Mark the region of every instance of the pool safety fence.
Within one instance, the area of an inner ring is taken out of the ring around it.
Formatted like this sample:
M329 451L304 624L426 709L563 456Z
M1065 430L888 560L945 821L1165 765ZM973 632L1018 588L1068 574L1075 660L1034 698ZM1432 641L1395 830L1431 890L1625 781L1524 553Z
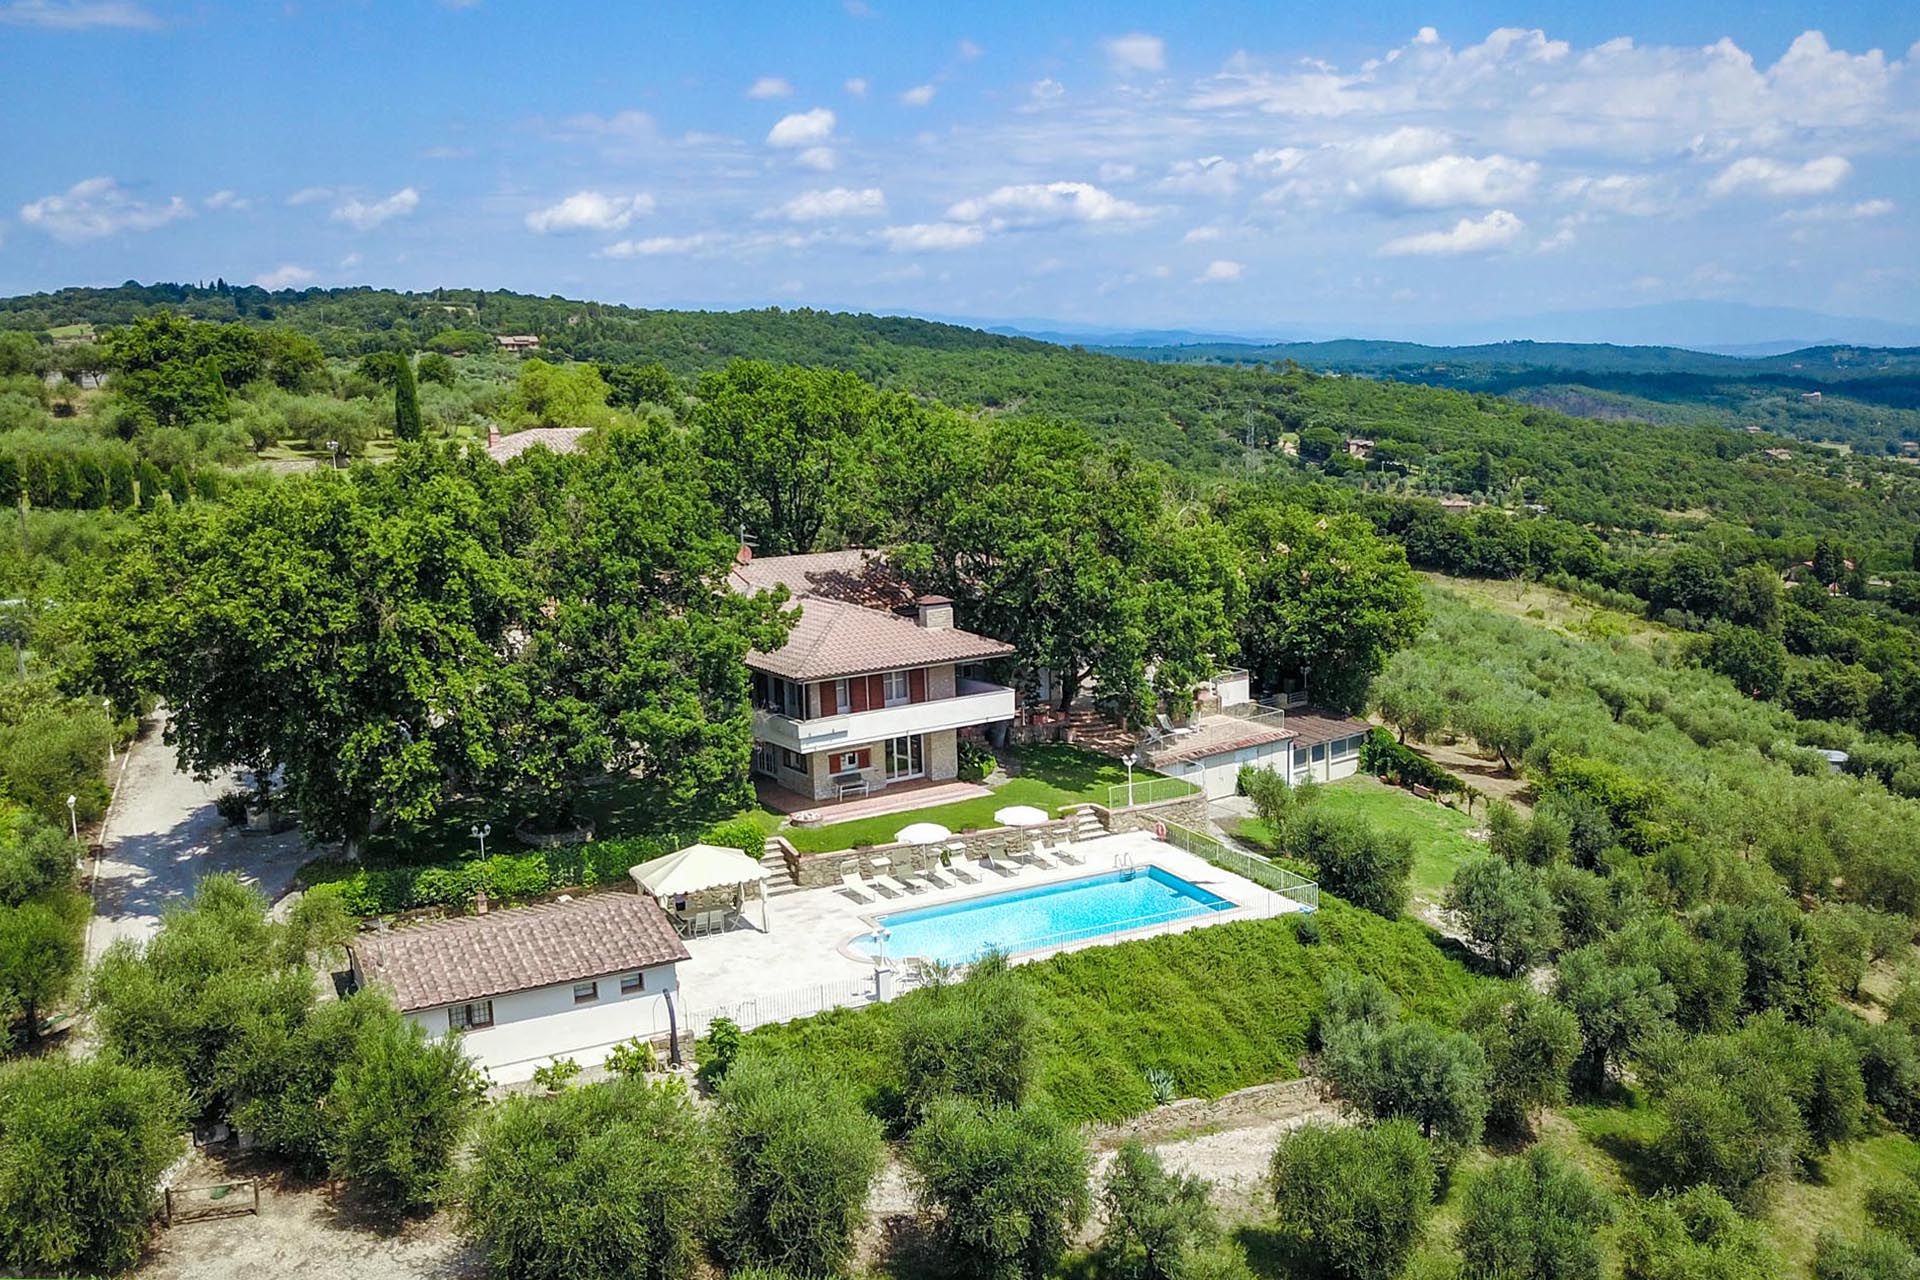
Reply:
M1299 910L1317 910L1319 903L1318 883L1275 864L1269 860L1232 847L1210 835L1185 825L1169 822L1164 824L1166 842L1263 887L1292 902Z
M1200 789L1192 783L1180 778L1155 776L1140 778L1132 782L1109 785L1106 807L1111 810L1126 809L1169 801L1199 794Z

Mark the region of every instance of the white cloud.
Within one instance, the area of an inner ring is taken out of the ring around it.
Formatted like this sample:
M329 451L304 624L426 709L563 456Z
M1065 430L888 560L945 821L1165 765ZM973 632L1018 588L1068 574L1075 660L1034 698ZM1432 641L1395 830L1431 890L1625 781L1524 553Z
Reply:
M13 0L0 6L0 24L56 30L118 29L153 30L163 26L162 20L139 4L112 0Z
M1192 244L1216 241L1222 238L1225 234L1222 228L1215 226L1197 226L1187 231L1182 238L1183 243Z
M985 238L985 229L975 224L941 223L922 223L902 226L887 227L881 233L891 249L901 252L922 252L955 250L980 244Z
M843 88L848 95L857 98L864 98L869 90L869 81L863 77L853 77L844 81Z
M790 221L802 222L851 217L882 216L886 211L885 193L879 188L852 189L840 187L831 189L806 191L786 202L776 211Z
M974 41L963 37L956 46L956 53L959 58L966 61L976 60L984 54L985 49Z
M651 140L657 133L655 122L648 113L633 109L618 112L611 116L603 116L593 113L582 113L564 118L559 125L559 136L566 140L590 138L636 141Z
M789 114L777 122L768 133L766 140L769 145L780 147L806 147L826 141L832 136L836 121L834 112L826 108L815 108L806 112Z
M362 255L355 250L343 256L338 263L341 270L349 270L359 267L362 261Z
M1199 283L1225 283L1238 281L1244 273L1244 264L1231 260L1220 259L1210 262L1195 281Z
M1193 160L1178 161L1170 167L1168 175L1158 184L1162 189L1223 197L1229 196L1236 190L1240 165L1218 154Z
M623 196L610 196L597 191L585 190L570 195L550 206L529 213L524 220L528 229L541 234L587 231L609 232L625 229L635 217L650 214L655 206L654 197L645 193Z
M227 210L242 211L251 207L252 201L239 195L231 190L223 189L206 196L202 202L203 206L210 210Z
M714 233L703 232L679 236L660 236L637 240L624 240L612 244L599 251L598 256L614 259L674 255L685 255L717 247L725 242L727 237Z
M773 76L761 76L750 85L746 92L748 97L754 99L772 99L791 97L794 91L793 86L784 78Z
M1858 221L1881 217L1893 212L1896 206L1892 199L1874 198L1849 205L1828 204L1787 211L1779 215L1778 221L1790 223L1812 223Z
M1130 33L1106 39L1102 43L1112 68L1121 75L1136 71L1159 72L1165 67L1165 43L1162 38L1144 33Z
M102 176L78 182L63 193L48 195L22 206L19 216L23 222L67 243L77 243L128 231L150 230L192 215L192 210L180 196L172 196L164 204L153 204L135 199L112 178Z
M1043 184L1035 183L1003 186L983 197L958 202L947 211L952 221L968 223L994 217L1025 225L1075 221L1092 223L1137 221L1152 217L1152 211L1087 183L1063 181Z
M1451 154L1420 163L1393 167L1381 172L1376 180L1377 190L1391 202L1410 208L1425 209L1506 204L1529 192L1541 168L1537 163L1517 161L1496 153L1482 158Z
M1565 180L1555 186L1554 194L1566 200L1579 202L1603 211L1642 216L1661 212L1666 205L1653 193L1653 183L1647 178L1617 174L1596 177L1584 175Z
M1066 95L1066 89L1060 82L1051 78L1044 78L1030 85L1028 96L1029 106L1038 108L1051 105L1061 100Z
M335 188L324 186L309 186L296 191L287 197L285 204L296 207L331 199L337 194Z
M1827 155L1797 165L1764 157L1752 156L1735 161L1714 178L1707 188L1711 195L1724 196L1746 188L1756 188L1767 194L1778 196L1798 196L1824 193L1833 190L1851 173L1852 165L1843 156Z
M837 155L833 148L824 146L815 146L802 151L794 158L799 165L821 172L831 171L837 165Z
M931 103L937 93L936 85L929 83L916 86L907 90L900 95L900 101L905 105L912 107L923 107Z
M1136 177L1138 172L1137 166L1130 163L1107 161L1100 165L1098 175L1103 182L1127 181Z
M291 263L278 266L255 277L251 283L271 291L291 288L309 283L316 278L313 270Z
M381 200L365 202L355 197L335 209L331 216L334 220L345 222L357 230L370 230L394 218L406 216L414 211L421 201L416 188L406 187Z
M1380 247L1383 255L1454 255L1494 250L1513 242L1524 229L1524 222L1509 210L1495 209L1479 219L1461 218L1451 230L1427 232L1395 238Z

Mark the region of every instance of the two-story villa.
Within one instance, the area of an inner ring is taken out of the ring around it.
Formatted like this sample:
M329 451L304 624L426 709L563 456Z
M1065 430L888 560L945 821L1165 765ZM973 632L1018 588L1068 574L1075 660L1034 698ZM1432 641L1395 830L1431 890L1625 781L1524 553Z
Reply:
M754 559L744 548L732 579L736 590L758 592L785 585L800 613L786 644L776 652L749 654L754 684L754 772L785 790L818 802L830 802L914 780L952 780L959 773L958 732L1014 719L1014 690L979 678L978 664L1013 654L1013 646L954 627L952 601L938 596L917 596L878 552L856 550Z

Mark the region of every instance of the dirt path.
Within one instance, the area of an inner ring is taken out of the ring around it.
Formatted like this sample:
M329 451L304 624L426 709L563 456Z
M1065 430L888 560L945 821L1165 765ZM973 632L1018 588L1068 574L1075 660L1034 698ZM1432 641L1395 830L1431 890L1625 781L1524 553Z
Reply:
M180 768L173 749L161 741L166 718L162 712L130 746L114 800L103 823L93 885L94 915L88 930L87 949L90 962L120 937L143 941L156 931L163 908L190 895L200 876L219 871L236 872L275 899L290 887L294 871L311 854L297 832L274 836L248 836L226 826L214 809L215 797L239 784L231 775L202 783Z
M179 1223L160 1232L137 1274L144 1280L466 1280L485 1276L486 1268L478 1250L458 1235L447 1213L389 1231L352 1219L321 1189L289 1187L272 1178L262 1187L259 1213Z
M1506 799L1525 815L1530 815L1534 798L1531 781L1502 769L1497 755L1483 754L1467 743L1453 745L1422 743L1411 743L1412 748L1494 799Z

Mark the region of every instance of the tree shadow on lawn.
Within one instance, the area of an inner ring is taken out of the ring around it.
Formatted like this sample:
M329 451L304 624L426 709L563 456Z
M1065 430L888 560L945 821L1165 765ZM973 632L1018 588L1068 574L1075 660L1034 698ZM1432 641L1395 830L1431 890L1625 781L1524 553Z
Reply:
M1293 1280L1297 1277L1317 1274L1316 1261L1306 1243L1292 1233L1273 1225L1249 1224L1234 1229L1228 1234L1239 1245L1253 1274L1265 1280Z
M880 1220L880 1237L874 1250L873 1267L875 1273L892 1277L896 1280L943 1280L956 1273L953 1262L944 1249L932 1222L918 1213L891 1214Z

